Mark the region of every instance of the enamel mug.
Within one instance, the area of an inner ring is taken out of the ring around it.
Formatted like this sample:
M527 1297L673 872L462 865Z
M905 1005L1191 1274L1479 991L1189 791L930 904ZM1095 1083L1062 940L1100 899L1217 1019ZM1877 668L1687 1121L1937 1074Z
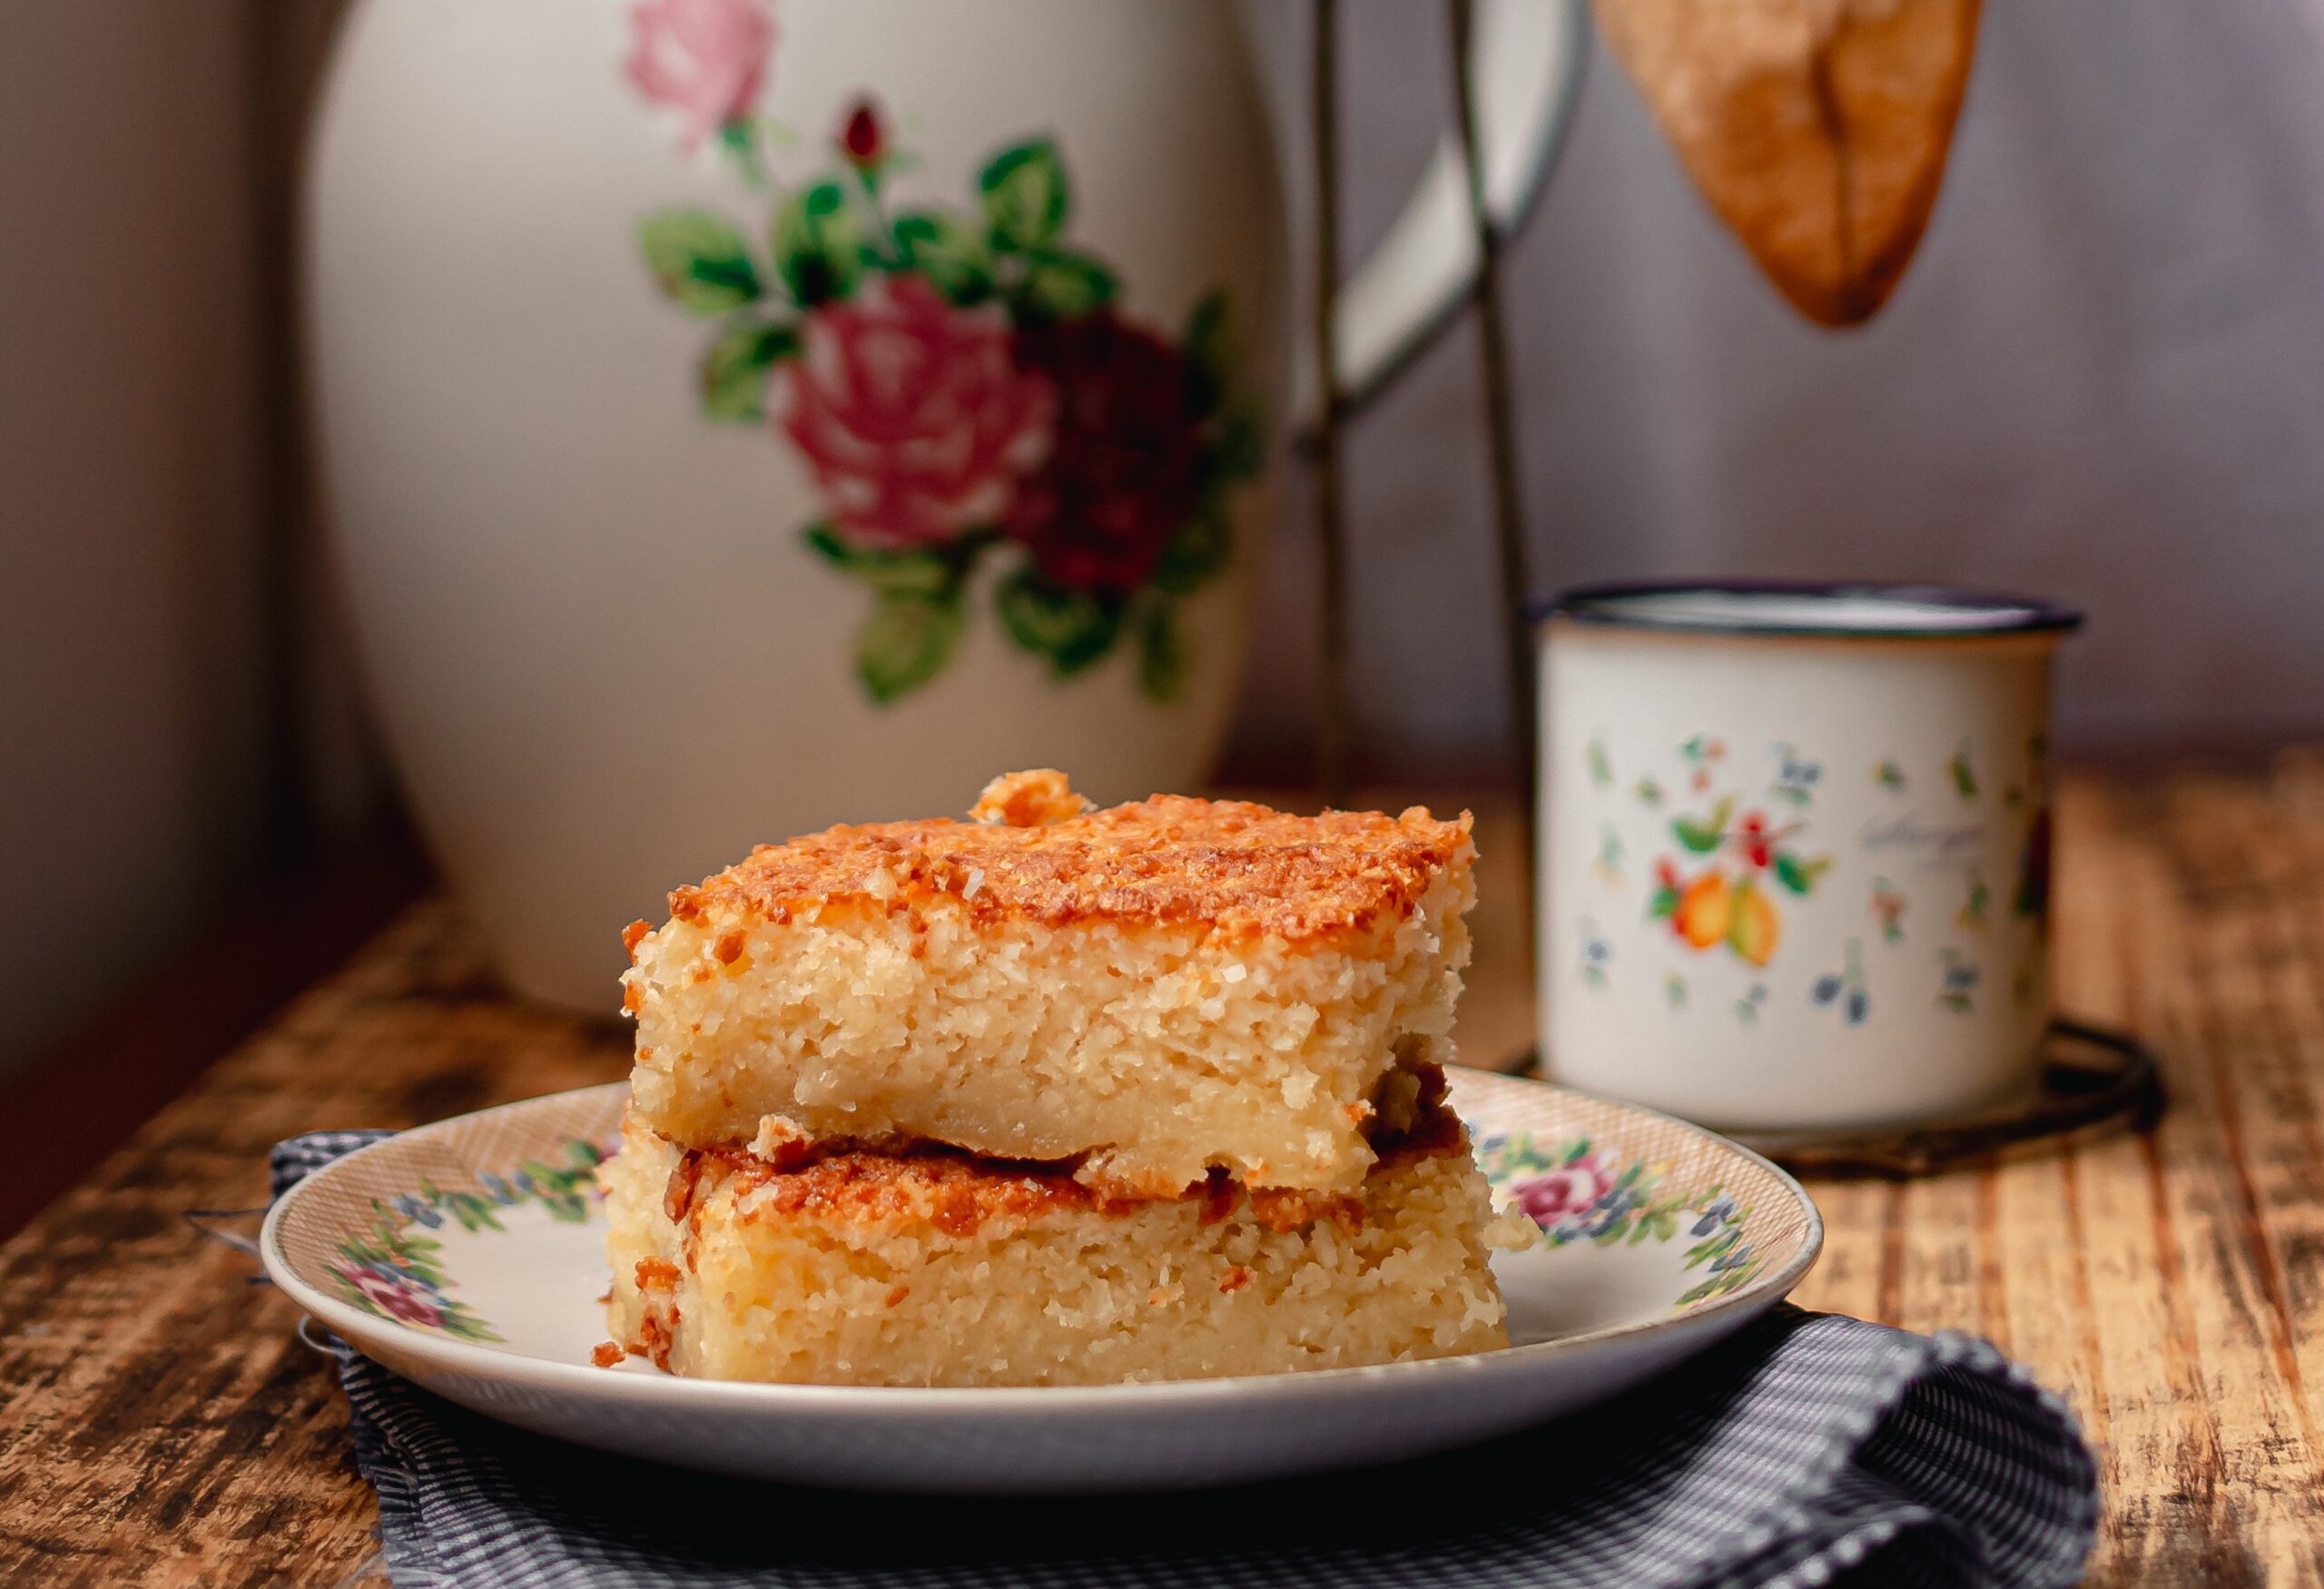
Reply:
M2040 602L1900 586L1719 585L1589 587L1549 602L1538 628L1542 746L1539 961L1543 1066L1554 1080L1739 1130L1838 1129L1927 1120L1997 1100L2033 1076L2049 1015L2049 891L2052 819L2051 692L2054 651L2080 615Z

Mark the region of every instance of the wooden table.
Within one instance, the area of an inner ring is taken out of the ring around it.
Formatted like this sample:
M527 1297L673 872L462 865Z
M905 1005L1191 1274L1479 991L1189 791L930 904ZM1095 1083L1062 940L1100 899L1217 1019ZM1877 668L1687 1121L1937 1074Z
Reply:
M2093 1583L2324 1583L2324 756L2296 756L2257 776L2187 772L2071 782L2062 798L2059 964L2066 1008L2134 1030L2161 1051L2173 1103L2155 1133L1910 1183L1818 1181L1830 1239L1799 1300L1919 1329L1958 1327L1986 1335L2071 1397L2102 1452L2106 1515ZM625 1031L515 1004L497 994L470 936L445 906L420 905L158 1115L88 1179L0 1251L0 1582L331 1584L376 1580L374 1497L350 1467L345 1408L323 1361L299 1342L290 1305L251 1279L251 1260L190 1231L180 1211L259 1204L269 1143L314 1127L407 1124L623 1074ZM1504 866L1487 880L1462 1037L1472 1058L1511 1055L1531 1034L1530 989L1515 932L1516 881ZM1488 859L1514 854L1509 813L1485 811L1480 836Z

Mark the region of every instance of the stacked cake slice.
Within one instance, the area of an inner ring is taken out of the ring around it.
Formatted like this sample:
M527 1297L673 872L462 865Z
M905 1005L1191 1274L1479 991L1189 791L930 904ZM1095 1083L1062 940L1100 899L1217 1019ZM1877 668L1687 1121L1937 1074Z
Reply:
M673 898L666 924L633 927L625 1004L640 1022L624 1148L606 1170L615 1342L680 1374L799 1382L924 1385L1066 1384L1251 1374L1445 1355L1505 1344L1501 1301L1485 1262L1490 1196L1443 1097L1441 1073L1472 897L1469 826L1409 812L1292 817L1257 805L1166 796L1093 812L1052 772L999 779L965 824L942 820L838 828L773 847Z

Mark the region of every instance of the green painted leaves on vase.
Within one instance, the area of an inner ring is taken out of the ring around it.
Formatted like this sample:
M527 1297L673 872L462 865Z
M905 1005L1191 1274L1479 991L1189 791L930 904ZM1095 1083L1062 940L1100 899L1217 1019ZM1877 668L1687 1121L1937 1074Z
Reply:
M1268 429L1255 399L1231 402L1220 419L1212 456L1214 474L1221 480L1242 479L1256 476L1265 463Z
M1158 702L1175 698L1185 681L1186 658L1174 601L1152 594L1130 602L1113 593L1078 589L1054 582L1031 565L1024 565L1004 577L995 590L995 604L1007 633L1017 645L1045 658L1054 677L1065 678L1084 671L1110 654L1127 629L1135 648L1137 683L1144 695Z
M776 271L798 304L804 309L852 293L863 272L866 239L862 224L838 182L826 180L811 184L790 196L777 211L770 230Z
M948 548L923 547L890 549L855 546L843 541L826 523L810 525L802 537L809 548L835 568L862 581L881 596L930 597L957 588L965 579L966 561Z
M713 211L687 208L655 212L639 223L639 239L645 259L663 291L681 307L697 315L724 313L757 300L763 292L760 276L737 227Z
M930 680L946 663L962 625L962 603L957 591L930 596L899 593L882 595L858 632L855 655L858 676L874 700L885 704Z
M1236 396L1233 382L1236 341L1234 323L1226 292L1216 289L1200 297L1188 316L1181 341L1188 366L1189 404L1199 411L1214 414L1207 467L1215 480L1229 481L1256 476L1264 464L1267 439L1263 413L1253 398Z
M1192 378L1201 385L1192 399L1200 407L1213 406L1228 391L1232 371L1233 331L1226 296L1223 291L1214 290L1202 295L1189 313L1183 335L1183 345Z
M994 288L993 262L984 236L960 217L941 211L911 211L898 216L893 230L902 263L927 278L948 300L965 307L989 299Z
M1052 240L1063 228L1070 203L1066 169L1052 141L1042 136L1005 149L989 162L979 177L980 200L996 251L1029 252Z
M799 340L795 326L746 318L720 331L705 350L700 370L704 412L712 419L754 421L763 418L765 391L773 364L798 352Z
M1074 320L1094 313L1115 301L1118 283L1112 271L1098 258L1063 246L1059 241L1071 206L1067 170L1052 141L1043 136L1014 145L993 156L979 175L979 198L987 231L983 242L990 255L1007 257L1009 263L991 267L992 279L1004 282L1015 317L1026 323Z
M1138 673L1141 690L1150 698L1162 702L1175 698L1183 684L1186 661L1172 603L1156 603L1147 607L1137 620Z
M1107 593L1072 588L1050 580L1028 563L1005 577L995 590L996 607L1009 635L1019 646L1046 658L1055 676L1068 676L1091 666L1111 650L1123 621L1121 599Z
M1091 314L1112 301L1118 289L1115 276L1104 264L1090 256L1068 252L1041 250L1030 254L1022 281L1018 290L1019 311L1034 320L1070 320Z
M803 533L805 543L830 565L869 586L876 597L872 610L857 632L854 658L858 677L876 703L886 704L930 681L947 663L964 621L964 589L969 566L984 541L970 541L965 555L959 547L889 549L852 546L843 541L825 524L815 524Z
M1225 569L1232 551L1232 527L1223 503L1214 500L1204 505L1167 544L1152 577L1157 587L1173 596L1189 595Z

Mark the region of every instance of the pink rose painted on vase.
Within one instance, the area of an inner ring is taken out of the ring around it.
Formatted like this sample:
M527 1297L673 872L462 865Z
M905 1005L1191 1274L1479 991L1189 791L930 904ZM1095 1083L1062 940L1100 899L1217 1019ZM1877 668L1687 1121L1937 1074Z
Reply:
M1616 1171L1591 1154L1585 1154L1541 1175L1518 1182L1512 1189L1521 1209L1536 1224L1550 1229L1565 1220L1581 1219L1614 1188Z
M684 146L691 149L751 113L760 92L774 35L773 22L760 0L646 0L632 8L633 48L624 68L630 82L645 98L679 112Z
M896 275L852 299L824 303L803 320L801 352L786 366L788 405L776 422L808 462L823 491L834 531L852 545L891 550L939 545L998 518L1009 507L1016 480L1039 467L1049 450L1054 399L1047 380L1016 368L1008 323L996 312L957 308L919 276Z

